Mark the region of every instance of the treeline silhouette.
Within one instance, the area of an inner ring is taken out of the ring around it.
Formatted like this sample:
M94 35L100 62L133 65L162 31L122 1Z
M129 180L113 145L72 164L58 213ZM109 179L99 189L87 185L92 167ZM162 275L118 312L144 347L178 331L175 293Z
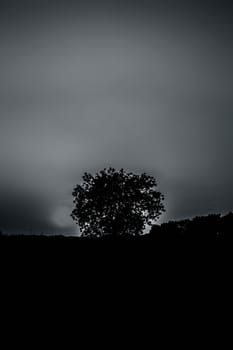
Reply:
M200 243L224 240L233 242L233 213L230 211L227 215L215 214L211 214L207 216L198 216L191 219L187 219L178 221L170 221L166 223L158 224L153 225L149 233L142 235L126 235L112 236L111 234L100 237L82 237L59 235L21 235L23 234L15 235L4 234L4 232L0 231L0 239L5 240L22 241L20 240L35 241L77 241L81 242L100 241L146 241L157 242L161 241L167 243L177 241L184 241L196 243L196 242Z
M231 212L225 215L217 214L211 214L207 216L197 216L192 219L188 219L177 221L172 221L158 225L154 225L151 229L150 236L154 238L156 237L163 240L184 240L192 242L207 242L219 240L233 241L233 213Z

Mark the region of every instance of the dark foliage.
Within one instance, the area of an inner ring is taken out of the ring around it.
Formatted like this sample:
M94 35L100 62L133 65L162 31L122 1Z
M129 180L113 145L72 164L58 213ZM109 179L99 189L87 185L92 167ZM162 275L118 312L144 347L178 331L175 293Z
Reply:
M160 238L167 241L176 239L181 240L189 241L194 243L198 242L201 244L205 242L209 242L223 240L221 239L233 240L233 213L229 212L226 216L222 216L219 214L211 214L207 216L196 217L192 219L188 219L179 221L171 221L167 223L160 225L154 225L149 233L155 238Z
M115 236L122 235L141 235L146 225L151 226L154 221L159 217L164 210L163 202L163 195L156 191L157 184L155 179L145 173L138 175L121 170L117 171L113 168L106 168L94 176L88 173L84 173L82 185L77 185L73 192L75 207L71 216L78 223L83 236L95 236L99 237L108 234Z

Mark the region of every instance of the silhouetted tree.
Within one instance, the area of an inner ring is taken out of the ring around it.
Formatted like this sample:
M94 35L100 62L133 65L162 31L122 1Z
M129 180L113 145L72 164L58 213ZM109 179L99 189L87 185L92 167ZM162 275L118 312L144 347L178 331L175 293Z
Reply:
M155 179L145 173L138 175L122 170L118 171L110 167L101 171L94 176L89 173L85 173L83 177L83 183L75 187L73 192L75 208L70 216L79 224L81 232L83 236L100 236L108 234L115 235L127 234L130 235L141 235L146 225L151 226L154 221L159 217L164 210L163 201L164 197L161 193L156 191L157 184Z

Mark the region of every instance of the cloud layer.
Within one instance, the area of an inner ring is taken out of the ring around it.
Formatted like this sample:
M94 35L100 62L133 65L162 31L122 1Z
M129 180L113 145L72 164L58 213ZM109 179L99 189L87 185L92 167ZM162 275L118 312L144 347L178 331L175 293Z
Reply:
M68 213L72 210L71 192L74 185L79 182L84 171L95 171L107 166L122 167L138 172L145 171L157 177L161 189L166 195L167 213L165 218L170 219L232 209L232 182L233 168L231 164L233 119L232 78L232 28L231 13L212 10L209 16L198 8L182 12L165 6L154 8L137 6L131 12L132 4L118 11L102 6L101 12L92 5L79 7L75 4L75 11L71 11L71 2L65 11L52 12L44 7L41 12L25 7L29 12L7 9L1 22L0 93L0 143L1 179L0 218L1 225L13 229L29 227L40 230L76 232L76 228L70 221Z

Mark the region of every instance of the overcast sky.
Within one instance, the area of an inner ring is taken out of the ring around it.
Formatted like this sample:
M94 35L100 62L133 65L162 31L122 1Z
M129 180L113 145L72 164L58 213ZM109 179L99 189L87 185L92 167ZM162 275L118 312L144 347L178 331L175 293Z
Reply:
M0 227L8 231L57 232L74 233L78 230L69 215L72 210L72 190L85 171L95 172L107 166L129 170L138 173L145 172L156 177L159 190L165 194L166 213L162 220L176 219L217 212L226 212L233 209L233 164L232 160L233 142L233 37L233 14L231 5L226 2L211 2L141 1L46 1L14 1L0 2Z

